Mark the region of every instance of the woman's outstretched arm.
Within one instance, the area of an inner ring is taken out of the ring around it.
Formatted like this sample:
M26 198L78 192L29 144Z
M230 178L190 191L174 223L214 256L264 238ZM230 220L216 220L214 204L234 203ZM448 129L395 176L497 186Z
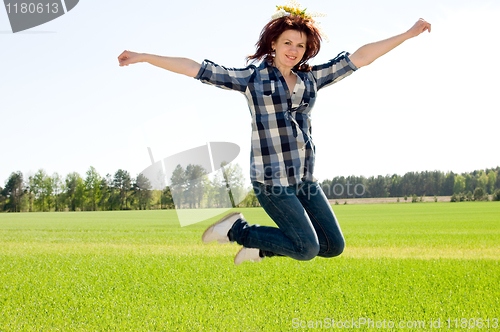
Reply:
M417 36L425 31L431 32L431 24L420 18L413 26L413 27L406 32L396 36L380 41L364 45L351 55L349 57L355 66L359 68L371 64L375 60L401 44L406 40Z
M137 53L126 50L118 56L119 64L121 66L127 66L131 64L142 62L147 62L158 67L177 73L186 75L192 77L196 77L201 67L201 65L195 61L187 58L161 56L143 53Z

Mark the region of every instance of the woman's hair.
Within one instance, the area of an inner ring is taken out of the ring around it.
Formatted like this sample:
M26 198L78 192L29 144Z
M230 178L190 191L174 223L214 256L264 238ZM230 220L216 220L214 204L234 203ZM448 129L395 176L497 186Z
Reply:
M307 63L308 60L314 57L319 53L321 41L321 34L313 21L297 15L291 15L278 18L271 21L264 27L260 35L259 41L256 44L256 50L255 54L247 56L247 61L254 60L254 61L262 59L272 62L273 60L272 41L276 42L282 33L287 30L296 30L307 35L307 44L305 53L302 59L294 68L295 70L302 71L309 71L310 67Z

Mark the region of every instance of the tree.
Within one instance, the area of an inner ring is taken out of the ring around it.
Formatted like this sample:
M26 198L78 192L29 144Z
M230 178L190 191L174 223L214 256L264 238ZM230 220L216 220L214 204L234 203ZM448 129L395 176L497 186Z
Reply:
M49 178L44 169L39 169L33 178L33 191L35 199L35 205L40 211L45 212L45 206L49 204L48 197L51 193L51 187Z
M226 196L228 199L229 206L234 206L244 199L246 195L244 188L244 179L241 167L237 164L232 165L225 162L221 164L221 170L223 182L222 182L226 192Z
M169 187L166 187L163 191L161 197L161 209L171 209L175 208L175 207L171 192Z
M473 177L468 173L464 176L465 180L465 184L464 191L467 192L469 191L472 192L474 188L473 183Z
M129 192L131 188L131 179L130 175L127 171L120 169L115 173L113 183L115 188L118 190L120 199L121 209L127 209Z
M35 191L34 176L30 175L28 178L28 181L26 185L27 189L28 201L29 208L29 212L33 212L33 203L35 195L34 193Z
M490 170L488 174L488 183L487 185L488 193L493 194L495 190L496 182L496 173L492 170Z
M387 187L385 182L385 178L381 175L380 175L376 178L372 177L369 179L368 186L368 193L369 191L371 197L387 197L389 196L389 192L387 191Z
M2 191L2 195L7 198L6 205L5 203L4 209L13 212L20 212L21 200L25 193L23 186L23 174L19 171L11 174L7 182L5 187Z
M54 187L52 177L47 174L44 180L44 185L46 197L46 200L49 213L51 209L55 202L54 195Z
M99 186L101 193L101 197L99 202L98 205L101 209L102 210L112 210L112 190L111 185L112 181L111 176L109 173L104 177L102 177Z
M493 193L493 197L492 200L495 201L500 201L500 189L499 189L497 190L496 190L494 194Z
M50 180L52 185L54 195L55 211L59 211L63 208L62 205L62 200L63 186L63 182L61 177L56 171L52 176Z
M79 207L80 211L84 211L84 207L86 200L86 189L84 181L81 177L76 178L75 198L75 205Z
M185 173L183 168L179 163L174 170L170 179L170 191L174 199L175 207L177 208L181 208L184 199L185 193L187 186L187 181Z
M190 208L194 208L201 206L201 201L204 195L204 177L207 173L205 169L200 165L194 165L190 164L186 167L185 174L186 187L185 190L185 197Z
M462 175L457 175L455 178L454 188L453 189L453 193L458 194L464 192L465 188L465 177L461 176Z
M149 204L152 197L152 193L151 189L152 187L149 180L141 173L137 177L133 186L134 193L138 200L139 210L145 210Z
M454 193L453 192L455 181L455 174L452 172L450 172L446 175L441 192L441 195L446 196L450 196Z
M480 187L479 187L475 189L474 194L474 200L476 201L480 201L484 200L486 195L484 189Z
M0 187L0 211L3 211L6 203L7 198L3 195L3 189L4 188Z
M90 166L89 170L86 172L85 187L86 192L89 203L90 203L90 207L92 211L96 211L97 204L100 200L101 196L101 191L100 186L101 178L100 176L94 167Z
M72 211L76 211L77 204L77 200L76 193L78 183L81 179L80 175L76 172L72 172L67 175L65 179L65 190L66 196L69 201L69 209Z
M401 183L402 179L399 175L395 174L393 174L391 178L391 183L390 188L389 190L392 197L397 197L402 196L402 190Z
M477 179L477 185L476 187L482 188L484 192L487 192L488 178L488 177L485 172L481 170L479 177Z

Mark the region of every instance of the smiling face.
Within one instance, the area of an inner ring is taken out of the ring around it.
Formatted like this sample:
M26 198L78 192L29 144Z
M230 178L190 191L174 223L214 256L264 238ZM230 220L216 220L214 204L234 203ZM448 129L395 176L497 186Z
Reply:
M271 43L272 49L275 50L275 54L274 65L279 68L286 69L291 69L297 65L302 59L305 53L307 45L307 35L296 30L286 30L281 34L277 40Z

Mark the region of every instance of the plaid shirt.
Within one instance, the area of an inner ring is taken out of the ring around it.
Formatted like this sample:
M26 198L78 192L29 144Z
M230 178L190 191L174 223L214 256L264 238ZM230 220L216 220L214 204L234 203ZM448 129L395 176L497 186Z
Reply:
M311 136L311 112L315 102L318 90L337 82L350 74L358 68L350 61L348 52L341 52L338 56L324 64L315 66L308 72L293 71L297 77L297 82L291 94L288 88L285 79L277 68L264 61L257 68L254 64L242 69L227 68L218 65L208 60L204 60L200 70L195 78L204 83L226 89L239 91L244 94L247 99L252 119L251 166L251 180L256 181L269 185L288 186L301 183L306 180L315 181L313 176L315 153L315 149Z

